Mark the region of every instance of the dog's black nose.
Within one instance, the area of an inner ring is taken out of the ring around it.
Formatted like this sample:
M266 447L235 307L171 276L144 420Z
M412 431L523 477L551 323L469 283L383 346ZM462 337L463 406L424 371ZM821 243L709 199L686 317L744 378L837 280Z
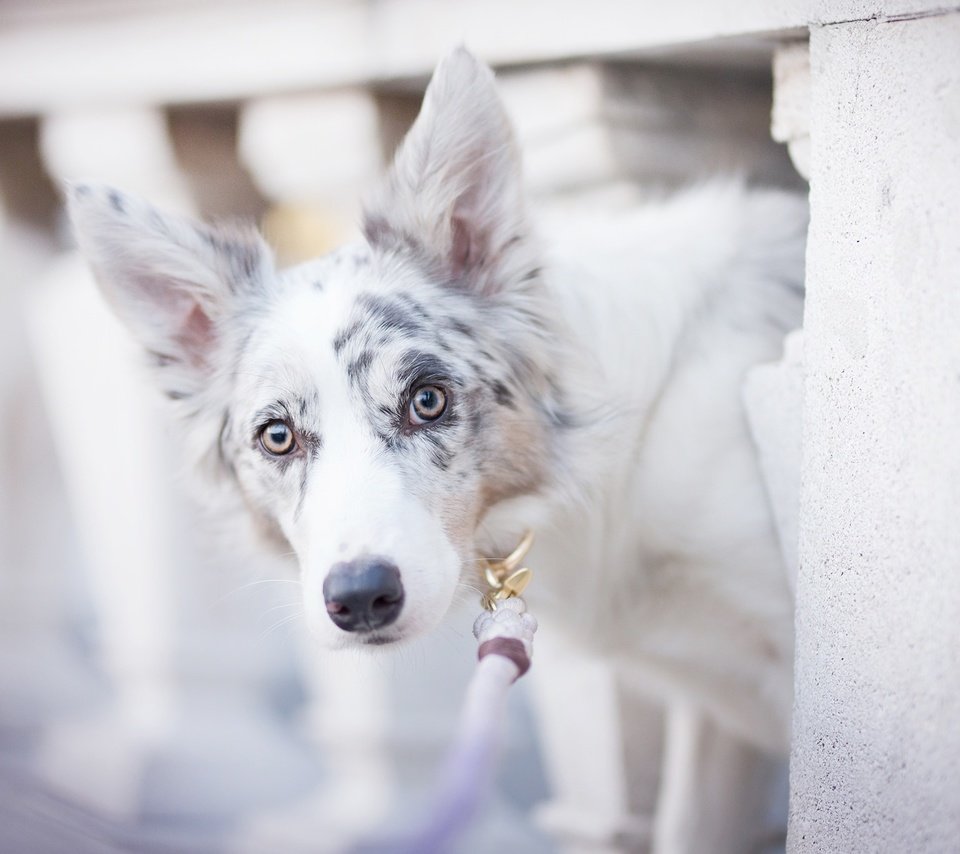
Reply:
M396 566L380 558L363 558L352 562L338 564L333 567L324 582L323 591L327 611L332 621L340 628L346 631L368 631L386 626L394 622L402 609L404 594L399 571Z

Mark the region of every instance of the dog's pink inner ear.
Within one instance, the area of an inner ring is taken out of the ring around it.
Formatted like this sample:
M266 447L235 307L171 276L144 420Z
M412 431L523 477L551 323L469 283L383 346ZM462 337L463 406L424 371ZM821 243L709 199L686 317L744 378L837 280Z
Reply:
M206 368L210 363L216 335L215 325L210 314L194 291L194 287L188 281L151 274L137 277L140 299L137 303L141 316L141 328L153 329L146 337L145 342L149 348L158 350L181 364L199 369ZM142 321L146 321L146 327L142 326Z
M451 264L453 276L459 278L465 274L475 260L476 248L467 222L461 217L454 216L451 223L452 231Z
M199 304L193 303L182 323L180 331L174 338L191 366L200 368L208 366L210 351L214 342L214 326L209 316L204 312Z

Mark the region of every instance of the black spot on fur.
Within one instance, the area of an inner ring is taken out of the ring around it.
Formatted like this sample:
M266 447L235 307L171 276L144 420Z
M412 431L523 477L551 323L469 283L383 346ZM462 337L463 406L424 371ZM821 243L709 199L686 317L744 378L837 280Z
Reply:
M323 440L321 435L310 431L299 430L297 433L298 440L304 452L311 460L317 458L323 447Z
M500 405L511 409L515 408L515 402L513 394L507 386L501 380L495 380L491 386L496 402Z
M363 324L359 321L356 321L338 332L333 341L333 348L335 355L339 355L342 350L358 332Z
M385 217L368 214L364 217L363 228L363 234L368 243L372 246L383 246L392 242L396 232L391 223Z
M231 257L235 263L235 269L239 269L248 279L252 279L256 276L259 266L259 253L255 247L237 244L231 244Z
M474 408L470 411L469 418L469 425L471 436L475 438L479 435L482 429L484 419L482 411L478 408Z
M349 380L353 383L359 382L368 372L373 360L373 352L369 350L364 350L347 366L347 375Z
M470 359L467 363L478 381L485 385L488 381L488 375L484 368L478 363Z
M452 458L452 454L447 448L433 448L430 459L433 465L443 471L448 471Z
M165 396L172 401L178 401L188 399L191 395L187 392L176 390L165 390Z
M370 318L386 330L415 334L422 332L424 328L421 322L406 309L396 301L389 300L375 295L365 294L358 297L358 303L363 306Z
M395 295L395 299L404 304L410 312L425 321L429 321L430 317L430 313L423 304L408 293L404 292L400 292Z
M259 270L260 258L259 248L255 243L247 241L242 234L233 234L217 227L205 227L198 229L198 233L211 250L226 261L232 276L226 276L226 282L232 291L236 291L235 284L244 283L254 280Z
M303 509L307 492L307 487L309 475L309 469L307 465L303 465L299 485L299 491L297 503L294 512L294 520L299 519Z
M448 355L452 356L455 352L454 349L447 340L441 333L437 332L435 335L434 341L438 349Z
M463 336L472 339L475 337L474 329L469 325L456 318L452 318L450 321L450 325L454 331Z
M390 330L394 330L414 334L420 333L424 328L420 321L406 313L400 306L394 305L389 305L382 308L378 315L378 319L382 326Z
M396 228L384 217L367 213L364 218L363 233L365 238L371 247L383 250L406 251L415 256L426 256L420 240L410 233Z
M427 442L432 446L430 450L430 460L432 464L442 470L446 471L449 467L454 455L452 451L444 439L442 431L427 427L418 432L418 436Z
M447 365L433 354L415 350L411 350L404 353L398 361L398 379L412 389L412 387L433 382L443 382L455 386L462 386L462 380L451 373Z
M148 356L153 364L157 367L165 367L179 362L180 360L175 356L157 351L148 351Z

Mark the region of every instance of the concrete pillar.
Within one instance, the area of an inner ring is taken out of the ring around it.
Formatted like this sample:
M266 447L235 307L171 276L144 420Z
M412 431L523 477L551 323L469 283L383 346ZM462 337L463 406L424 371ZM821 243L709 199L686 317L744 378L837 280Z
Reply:
M960 13L886 22L862 20L814 29L811 38L811 206L804 358L806 368L797 623L796 693L789 852L956 851L960 806L957 772L960 758L960 278Z

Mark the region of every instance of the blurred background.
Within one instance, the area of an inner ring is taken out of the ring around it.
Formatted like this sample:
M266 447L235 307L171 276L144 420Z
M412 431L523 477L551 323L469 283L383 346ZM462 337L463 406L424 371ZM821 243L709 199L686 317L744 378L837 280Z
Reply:
M523 148L530 193L545 216L588 205L618 206L716 173L733 171L764 184L800 185L784 147L771 140L771 59L776 44L795 35L747 4L689 3L674 11L649 2L528 3L428 0L210 0L1 0L0 7L0 416L5 433L0 454L0 851L341 851L369 831L404 821L427 797L473 665L472 608L452 615L440 632L413 649L380 658L323 658L305 642L291 567L223 535L182 484L176 430L141 372L139 354L101 304L65 225L58 186L70 178L105 180L174 210L205 217L239 217L259 220L284 265L312 257L355 235L360 201L416 114L430 70L441 56L461 41L494 66ZM512 694L503 760L496 787L461 850L553 851L555 847L534 817L552 795L523 681Z

